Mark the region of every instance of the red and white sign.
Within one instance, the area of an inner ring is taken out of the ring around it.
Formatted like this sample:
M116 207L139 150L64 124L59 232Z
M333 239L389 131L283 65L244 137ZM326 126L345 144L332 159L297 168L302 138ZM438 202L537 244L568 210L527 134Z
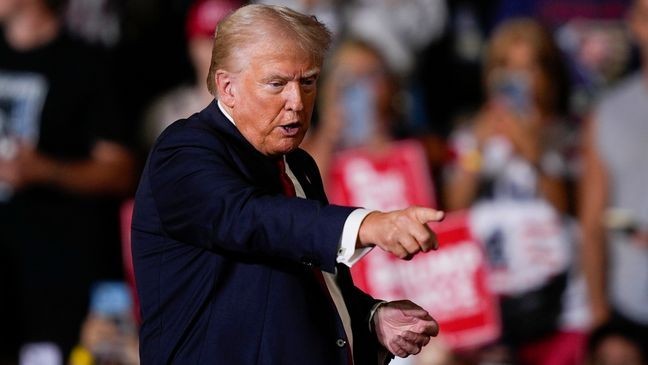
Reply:
M447 216L443 222L431 224L440 242L440 250L418 255L410 261L403 261L376 248L352 268L353 279L357 286L375 297L387 300L410 299L430 312L440 325L441 331L440 337L452 348L463 348L481 345L497 339L500 333L499 316L497 302L487 285L485 257L481 246L471 234L466 213L455 213ZM338 156L332 170L328 193L332 203L364 207L369 209L386 210L400 209L412 205L434 206L434 191L423 149L416 141L407 141L394 144L387 152L377 155L361 150L347 151Z
M363 149L347 150L338 154L333 161L328 183L327 195L330 201L336 204L342 204L362 207L384 211L402 209L411 205L435 206L434 193L434 187L430 178L430 171L423 148L417 141L407 140L394 143L387 149L378 153Z
M464 348L482 345L496 340L500 335L499 312L496 298L488 287L487 268L482 246L473 238L468 225L467 213L460 212L447 215L443 222L431 224L432 229L436 232L440 247L437 251L417 255L410 261L403 261L376 248L353 267L352 272L356 285L375 297L387 300L410 299L430 312L440 325L440 336L451 348Z

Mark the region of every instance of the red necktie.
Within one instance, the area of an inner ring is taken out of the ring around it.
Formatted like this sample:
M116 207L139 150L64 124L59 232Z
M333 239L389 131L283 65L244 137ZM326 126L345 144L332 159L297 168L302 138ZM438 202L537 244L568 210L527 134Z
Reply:
M286 172L286 168L285 163L282 156L277 162L280 174L280 178L283 189L286 196L291 197L295 197L296 193L294 185L292 181Z
M296 197L295 187L292 181L286 172L286 165L282 156L277 162L281 182L285 195L289 197ZM337 307L336 307L322 273L320 269L313 267L312 271L317 279L322 289L325 293L328 298L330 303L337 313ZM347 344L347 355L349 364L353 364L350 348L350 344Z

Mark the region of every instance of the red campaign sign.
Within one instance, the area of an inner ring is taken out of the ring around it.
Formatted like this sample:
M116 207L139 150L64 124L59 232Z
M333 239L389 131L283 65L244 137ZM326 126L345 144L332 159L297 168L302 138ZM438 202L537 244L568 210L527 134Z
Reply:
M438 251L418 255L410 261L402 261L379 249L375 249L352 267L353 280L357 286L375 297L387 300L410 299L428 310L440 324L441 332L440 336L451 348L463 348L481 345L497 339L500 333L498 306L495 298L487 286L485 257L481 246L474 238L469 228L467 214L462 212L448 215L443 222L430 225L436 233L441 246ZM361 206L369 209L386 210L399 209L412 205L434 206L433 189L423 149L416 141L397 142L386 152L376 155L364 150L346 151L335 158L329 182L329 196L334 204Z
M486 261L481 245L473 238L468 225L467 212L450 213L443 222L430 224L437 235L440 247L437 251L417 255L410 261L403 261L379 249L375 249L351 268L355 284L375 297L389 300L410 299L430 312L439 323L441 331L439 336L452 348L467 348L482 345L496 340L500 336L499 313L496 298L488 287Z
M385 211L405 208L410 205L435 206L434 195L434 187L430 177L430 170L428 166L424 149L416 140L407 140L394 143L384 151L374 152L364 149L356 149L343 151L334 157L328 183L327 195L332 203L364 207Z
M440 325L441 330L445 333L443 337L451 347L462 348L482 345L498 339L501 333L498 300L488 285L488 269L483 247L476 239L470 228L467 212L456 212L448 215L443 222L430 224L431 228L436 232L440 247L438 251L425 255L418 255L412 260L410 268L401 261L399 266L406 268L405 274L401 273L406 290L404 294L419 301L421 305L433 312ZM423 271L421 281L430 283L424 291L411 280L411 271ZM408 283L413 285L408 288Z

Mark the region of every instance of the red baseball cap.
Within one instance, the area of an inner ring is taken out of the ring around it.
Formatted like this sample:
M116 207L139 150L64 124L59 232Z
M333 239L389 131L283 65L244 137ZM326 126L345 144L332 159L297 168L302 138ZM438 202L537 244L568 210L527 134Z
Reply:
M186 21L186 34L188 39L199 38L197 37L213 38L217 24L230 13L242 5L242 1L230 0L198 0L193 3L189 10Z

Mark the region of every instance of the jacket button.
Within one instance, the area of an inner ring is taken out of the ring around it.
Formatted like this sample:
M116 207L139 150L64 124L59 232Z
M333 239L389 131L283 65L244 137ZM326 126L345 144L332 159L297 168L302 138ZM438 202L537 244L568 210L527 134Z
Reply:
M337 346L341 348L345 346L347 342L344 339L340 338L341 339L337 339L336 344Z

